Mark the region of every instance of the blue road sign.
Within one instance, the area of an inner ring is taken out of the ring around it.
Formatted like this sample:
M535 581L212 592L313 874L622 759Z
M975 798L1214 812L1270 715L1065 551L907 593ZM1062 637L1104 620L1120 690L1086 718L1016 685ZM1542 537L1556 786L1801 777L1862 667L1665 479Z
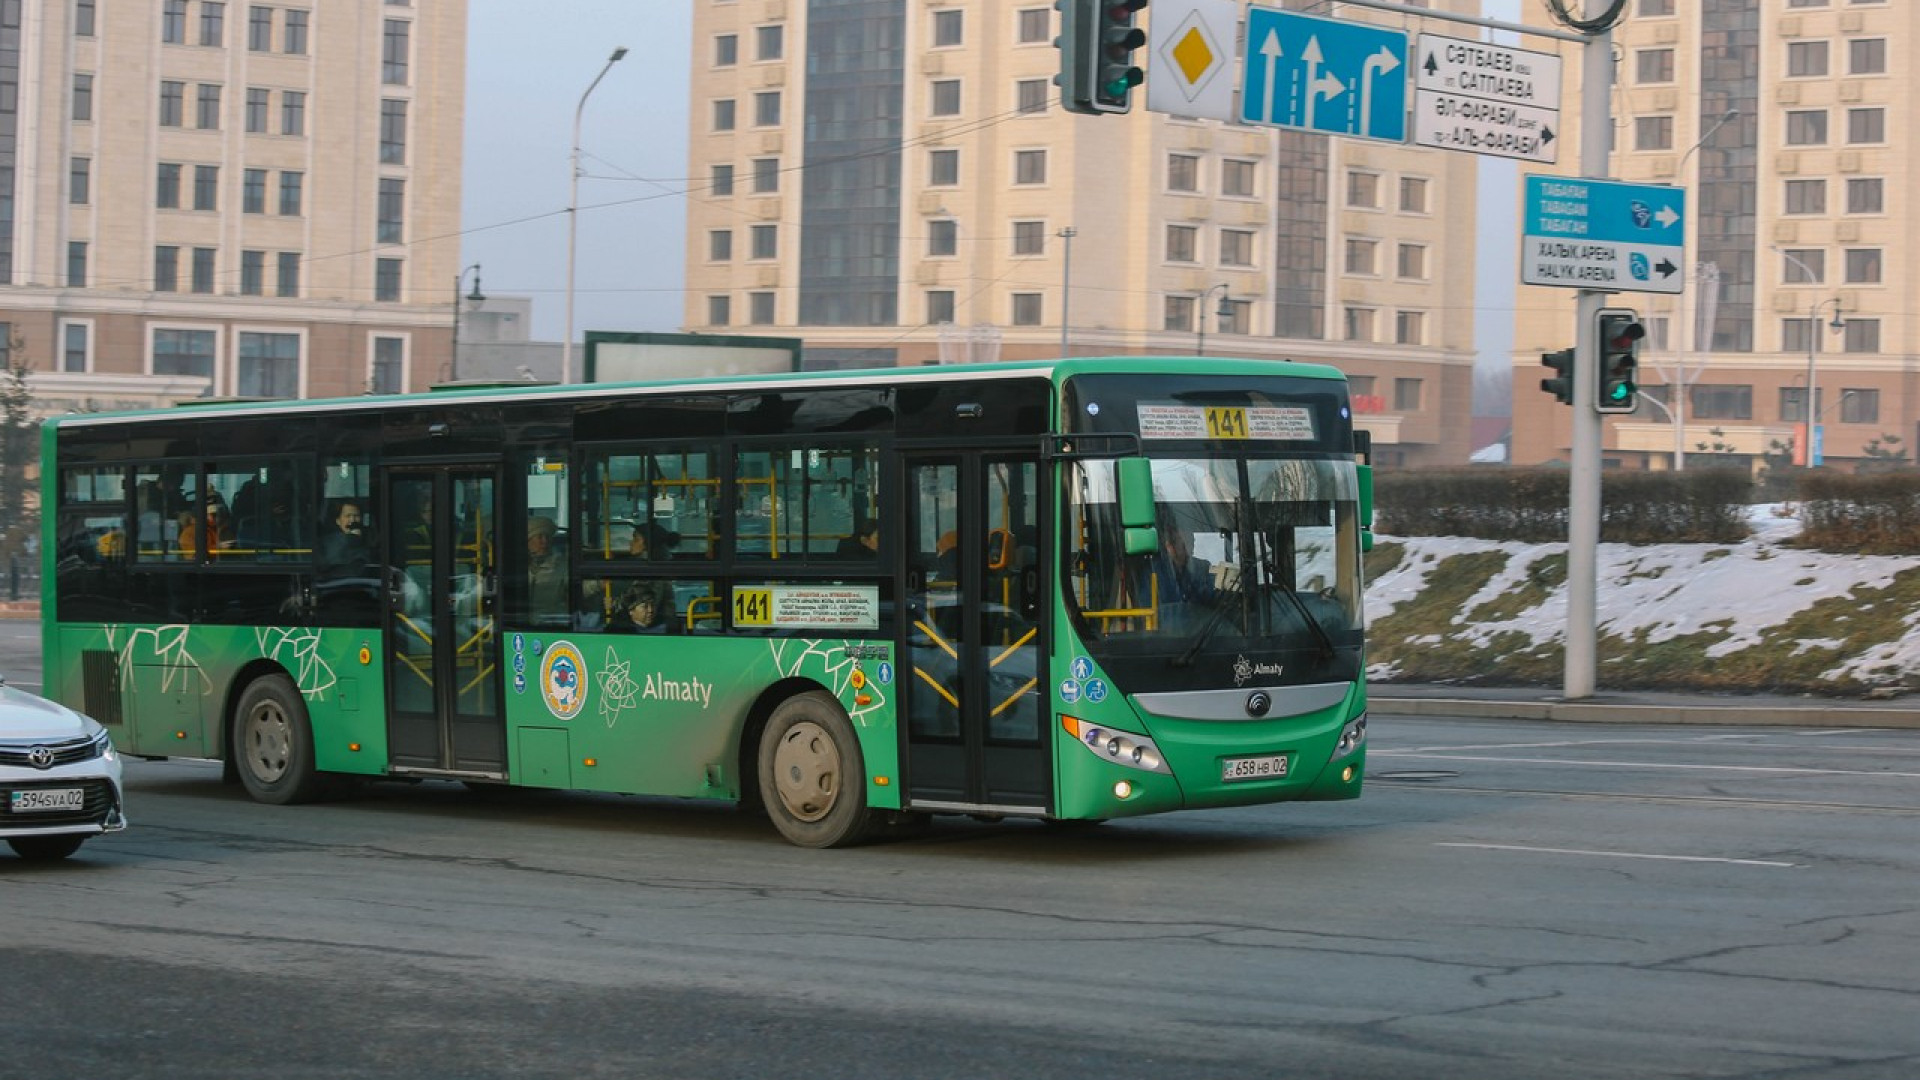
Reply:
M1563 176L1529 175L1525 177L1525 213L1523 221L1522 283L1608 291L1679 293L1684 290L1685 188Z
M1241 119L1246 123L1272 125L1396 142L1406 141L1408 104L1408 35L1404 32L1363 23L1339 21L1271 8L1250 7L1247 16L1247 41L1242 90Z

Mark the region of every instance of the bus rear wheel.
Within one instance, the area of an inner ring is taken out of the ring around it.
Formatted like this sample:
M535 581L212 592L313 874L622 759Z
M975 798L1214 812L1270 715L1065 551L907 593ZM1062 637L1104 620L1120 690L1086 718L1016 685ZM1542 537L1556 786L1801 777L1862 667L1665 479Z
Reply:
M784 837L798 846L817 848L848 846L859 842L867 835L871 818L865 803L864 763L853 727L836 700L823 693L813 692L792 697L773 710L762 736L758 756L758 778L767 813Z
M303 698L288 677L276 674L255 679L243 692L236 713L230 751L240 779L249 795L261 803L284 805L311 801L321 795L324 781L315 768L311 726Z

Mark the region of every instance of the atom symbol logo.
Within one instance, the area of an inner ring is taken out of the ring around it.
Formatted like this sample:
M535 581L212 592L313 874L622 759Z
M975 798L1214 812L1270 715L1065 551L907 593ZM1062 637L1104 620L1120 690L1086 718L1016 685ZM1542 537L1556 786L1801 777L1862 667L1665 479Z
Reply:
M613 727L619 714L636 705L640 685L631 678L631 663L617 657L612 647L609 647L602 668L595 676L601 691L600 713L606 720L608 727Z

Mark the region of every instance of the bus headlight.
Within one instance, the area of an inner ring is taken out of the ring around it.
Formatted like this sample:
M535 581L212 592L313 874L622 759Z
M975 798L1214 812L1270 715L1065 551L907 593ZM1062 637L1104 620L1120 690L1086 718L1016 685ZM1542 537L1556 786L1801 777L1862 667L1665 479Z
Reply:
M1063 728L1091 753L1101 760L1144 771L1171 775L1171 771L1153 740L1146 736L1109 727L1091 724L1074 717L1062 714L1060 718Z
M1367 719L1364 713L1343 727L1334 751L1329 760L1336 761L1359 750L1364 744L1366 736Z

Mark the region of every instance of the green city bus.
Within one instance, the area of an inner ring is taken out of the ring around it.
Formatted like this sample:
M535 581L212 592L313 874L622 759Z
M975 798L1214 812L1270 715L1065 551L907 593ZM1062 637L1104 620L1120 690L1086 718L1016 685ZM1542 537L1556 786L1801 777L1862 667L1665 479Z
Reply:
M1179 809L1357 797L1362 787L1366 704L1360 594L1372 489L1341 372L1320 365L1178 356L731 377L641 384L455 386L419 394L308 401L213 401L165 410L58 417L44 425L44 677L48 696L92 714L131 756L215 759L260 802L302 803L357 779L416 779L738 801L761 807L792 843L836 847L946 813L1095 821Z

